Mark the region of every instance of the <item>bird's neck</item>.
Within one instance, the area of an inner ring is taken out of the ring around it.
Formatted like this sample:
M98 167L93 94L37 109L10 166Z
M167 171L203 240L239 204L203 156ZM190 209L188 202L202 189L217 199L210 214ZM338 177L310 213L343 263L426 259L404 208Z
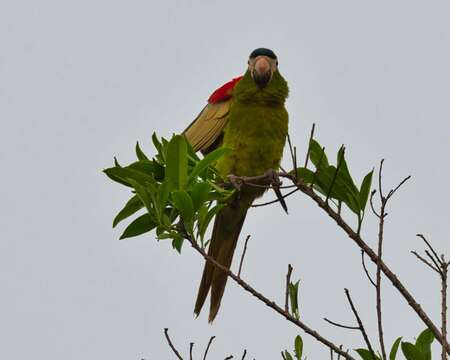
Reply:
M247 71L244 76L235 87L233 90L233 98L240 102L245 102L258 103L268 105L280 106L284 105L285 101L288 96L289 91L288 86L286 81L278 71L274 73L272 78L265 88L259 88L253 80L249 71Z

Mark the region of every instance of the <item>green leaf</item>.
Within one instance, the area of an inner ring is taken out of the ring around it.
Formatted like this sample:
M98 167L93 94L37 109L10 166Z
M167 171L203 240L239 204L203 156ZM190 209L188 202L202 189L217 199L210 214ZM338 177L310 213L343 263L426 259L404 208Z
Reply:
M132 215L143 207L144 207L144 205L138 196L134 195L126 204L113 220L113 228L121 221Z
M211 165L221 157L231 152L232 150L228 148L219 148L209 153L200 161L197 164L192 171L188 179L188 184L192 183L205 169Z
M363 360L380 360L378 356L372 354L369 350L361 348L359 349L354 350L360 355Z
M172 242L173 249L174 247L180 254L181 252L182 245L183 243L183 239L180 235L176 234L174 234Z
M173 189L172 187L172 183L167 180L167 179L163 181L163 182L158 188L156 199L158 211L158 213L162 215L163 211L167 204L169 197L170 193Z
M315 140L311 138L310 145L310 150L309 155L311 160L315 166L317 168L321 168L330 166L329 165L328 160L324 150L320 144Z
M151 161L140 161L130 165L126 167L116 167L110 168L103 170L108 177L115 181L127 186L132 187L132 186L128 180L126 180L130 178L142 185L146 182L151 181L155 181L152 174L154 167Z
M351 175L350 174L345 157L344 147L342 146L339 150L337 154L337 163L341 162L340 166L340 170L339 171L347 185L351 190L354 194L358 195L359 191L355 184Z
M174 135L170 141L168 145L167 151L166 168L166 178L173 183L175 188L180 189L180 190L185 188L187 176L187 145L184 136L178 135Z
M303 351L303 341L301 337L300 336L296 336L294 344L295 344L295 355L298 360L302 360L301 359Z
M223 205L217 205L215 206L209 210L204 219L200 224L199 222L199 234L202 239L203 239L206 231L211 221L214 217L223 207Z
M207 200L210 190L211 192L211 187L208 183L204 182L199 182L201 183L196 183L192 188L190 192L191 197L193 202L194 210L195 211L197 211Z
M183 221L188 222L192 221L194 213L194 208L193 203L191 198L187 192L183 190L178 190L173 192L172 193L172 200L175 207L178 211L182 217Z
M291 309L292 312L297 319L299 318L298 299L298 293L299 285L300 281L297 281L297 282L289 284L289 293L290 297Z
M149 214L152 210L151 201L151 196L145 187L140 184L132 179L127 179L129 183L133 186L135 190L137 195L141 201L145 206L149 212Z
M298 168L297 169L297 177L302 180L305 184L312 184L314 181L315 173L309 169L302 167Z
M284 352L284 356L286 360L293 360L293 358L291 354L286 350Z
M127 238L134 237L150 231L155 228L157 224L153 222L151 216L147 213L142 215L136 219L131 223L128 226L124 231L120 238L120 240Z
M361 211L364 211L367 203L370 190L371 187L372 177L374 171L373 170L367 174L364 178L361 184L361 186L359 192L359 203Z
M391 348L391 350L389 356L389 360L394 360L396 359L396 355L401 341L402 337L398 337L393 344Z
M419 350L418 352L414 344L407 342L402 342L401 345L401 347L403 354L407 360L422 360L422 356L421 358L420 353Z
M149 160L148 158L141 149L139 145L139 142L136 142L136 146L135 149L136 155L139 160Z
M434 335L430 329L425 329L417 338L415 346L418 351L423 355L423 359L426 360L431 360L431 345L434 340Z

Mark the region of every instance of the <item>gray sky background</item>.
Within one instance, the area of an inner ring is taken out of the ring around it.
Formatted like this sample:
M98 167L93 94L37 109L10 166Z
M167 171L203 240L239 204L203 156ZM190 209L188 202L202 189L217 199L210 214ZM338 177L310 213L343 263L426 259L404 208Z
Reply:
M123 228L111 230L112 219L129 195L128 190L110 182L100 171L111 164L114 154L124 163L134 160L133 147L137 139L149 153L151 132L166 136L183 129L197 114L213 89L244 71L249 52L260 45L274 49L280 58L280 68L290 85L291 93L288 104L292 137L303 157L311 124L317 122L317 138L332 152L345 142L350 169L358 180L385 156L385 184L390 187L410 173L413 177L391 204L386 227L386 261L399 274L426 310L437 320L439 312L438 279L409 254L410 249L423 249L415 234L423 231L441 251L450 255L448 210L450 174L450 2L446 1L235 1L42 1L3 0L0 4L0 160L2 167L0 194L0 237L0 359L96 359L173 359L161 331L169 326L174 341L185 354L192 340L198 357L212 334L217 336L209 358L218 360L232 353L239 357L245 347L256 359L277 359L281 349L290 348L298 330L229 281L220 314L213 326L208 325L205 313L194 321L193 306L203 262L188 246L179 257L166 242L157 243L153 234L125 241L117 241ZM321 319L325 316L344 323L353 323L342 288L349 287L370 333L375 335L374 291L361 271L359 251L307 197L299 195L289 199L290 215L286 216L277 206L252 210L242 234L252 234L242 276L272 299L283 302L284 275L289 262L295 266L294 278L301 278L301 314L305 322L336 342L352 348L364 345L359 333L332 328ZM425 327L385 282L385 330L388 346L399 334L410 340ZM309 359L326 359L329 352L305 334L305 351ZM363 228L367 241L375 245L377 228L371 215Z

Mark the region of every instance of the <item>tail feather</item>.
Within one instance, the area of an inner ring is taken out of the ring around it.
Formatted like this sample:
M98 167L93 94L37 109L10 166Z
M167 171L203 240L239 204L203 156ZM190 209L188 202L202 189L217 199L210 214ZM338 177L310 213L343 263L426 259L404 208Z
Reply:
M220 211L217 215L214 224L211 241L208 253L211 257L227 268L230 267L240 232L247 212L247 208L243 208L228 206ZM211 301L209 317L209 322L212 322L216 316L219 309L228 277L224 272L217 268L208 261L205 265L200 285L194 310L194 313L198 316L203 306L209 291L211 288Z

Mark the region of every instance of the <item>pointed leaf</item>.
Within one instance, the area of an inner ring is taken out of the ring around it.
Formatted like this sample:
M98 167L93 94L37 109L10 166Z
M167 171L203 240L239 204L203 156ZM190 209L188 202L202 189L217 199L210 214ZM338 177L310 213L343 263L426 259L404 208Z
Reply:
M372 176L374 171L373 170L367 174L364 178L361 184L361 186L359 192L359 200L360 208L363 212L364 211L368 200L369 193L371 188Z
M149 160L148 158L141 149L139 145L139 142L136 142L136 146L135 149L136 155L139 160Z
M294 344L295 344L295 355L298 360L302 360L301 359L303 351L303 341L301 337L300 336L296 336Z
M317 168L321 168L328 167L329 165L327 157L325 153L325 151L322 147L316 140L312 139L311 138L310 145L310 151L309 155L312 162L315 166Z
M172 192L172 200L175 207L178 211L185 222L189 222L193 219L194 211L193 203L191 198L187 192L183 190L180 190Z
M361 348L359 349L354 350L360 355L363 360L380 360L378 356L372 354L369 350Z
M188 180L188 184L192 183L207 167L211 165L221 157L231 152L232 150L228 148L223 148L221 147L209 153L200 161L197 164L192 171L190 175Z
M170 141L168 145L167 151L166 168L166 178L173 183L175 188L180 189L184 189L186 183L187 175L187 145L184 136L178 135L174 135Z
M420 354L420 352L418 352L414 344L407 342L402 342L401 345L401 347L403 354L407 360L422 360Z
M176 234L175 233L173 239L172 243L172 247L176 249L179 252L177 253L181 253L181 249L183 244L183 239L180 235Z
M190 192L191 197L193 202L194 210L195 211L197 211L207 200L210 190L211 192L211 187L208 183L204 182L200 182L202 183L197 183L193 186L191 191Z
M120 238L120 240L127 238L134 237L150 231L154 228L155 228L157 224L153 222L152 218L151 217L148 213L142 215L133 221L124 231Z
M284 355L285 359L288 360L293 360L293 358L291 354L286 350L285 349Z
M417 338L415 346L418 351L420 351L423 356L424 360L431 360L431 345L434 340L434 335L430 329L425 329Z
M144 207L144 205L138 196L134 195L126 204L113 220L113 228L121 221L132 215L142 208Z
M398 337L393 344L391 348L391 350L389 356L389 360L394 360L396 359L396 355L401 341L402 337Z

